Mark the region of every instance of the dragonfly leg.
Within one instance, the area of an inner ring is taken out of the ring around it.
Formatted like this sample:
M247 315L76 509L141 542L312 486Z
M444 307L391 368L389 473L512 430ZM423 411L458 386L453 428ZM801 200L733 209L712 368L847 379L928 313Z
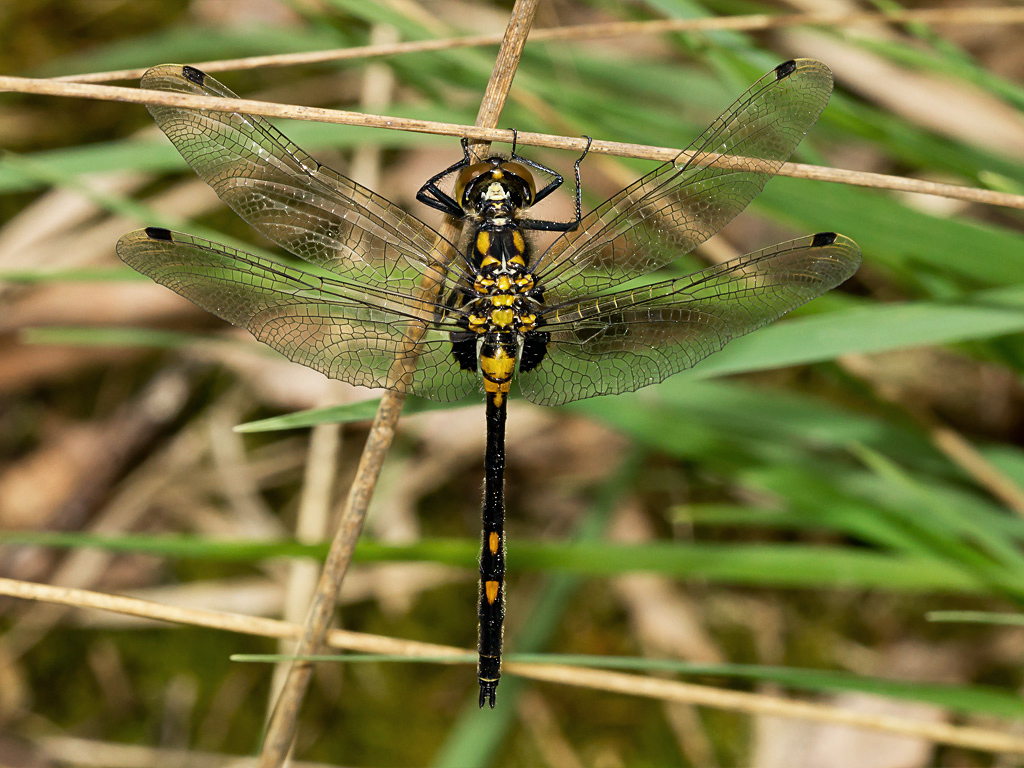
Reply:
M577 229L582 218L580 165L589 152L593 139L589 136L585 136L587 144L583 152L574 164L574 171L576 188L575 193L575 218L567 222L559 222L531 219L520 219L519 223L522 228L538 231L573 231ZM554 174L556 178L546 187L538 192L533 200L535 204L550 194L563 183L564 179L559 175L546 167L523 158L514 158L548 173Z
M464 213L459 203L440 188L439 184L444 178L457 171L467 167L472 163L472 157L469 150L468 139L462 138L461 143L463 151L463 158L432 177L420 188L416 195L416 199L422 203L457 218L462 218Z

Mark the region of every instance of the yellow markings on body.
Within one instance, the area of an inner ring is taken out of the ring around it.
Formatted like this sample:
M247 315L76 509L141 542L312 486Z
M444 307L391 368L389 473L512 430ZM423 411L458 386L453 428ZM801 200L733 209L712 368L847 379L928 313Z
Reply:
M487 320L486 316L476 315L470 315L468 319L469 329L476 332L485 332Z
M514 311L511 309L501 309L499 310L494 310L491 314L491 320L494 325L500 328L505 328L511 325L514 319Z
M513 233L513 245L517 253L523 253L526 247L525 240L521 232L516 229Z
M477 251L483 254L487 253L490 247L491 238L489 232L484 230L480 230L476 239L476 247Z
M498 260L489 254L485 254L481 262L481 267L487 266L489 265L498 263Z
M535 329L536 325L536 314L530 314L528 315L521 315L519 319L520 322L519 331L531 331Z
M500 537L498 533L494 532L489 534L488 541L488 547L491 554L497 554L500 543Z
M504 349L498 349L493 356L480 356L480 367L483 374L484 392L490 395L495 406L499 406L503 403L505 395L510 391L511 382L515 367L516 360L514 355L509 355Z
M504 350L498 350L494 356L482 356L480 360L481 368L486 377L496 382L507 382L513 376L516 361L515 357L507 354Z
M508 307L513 305L515 298L515 296L511 294L500 294L489 297L493 307Z
M499 581L487 581L485 584L485 595L489 604L493 604L497 598L500 585Z
M517 278L515 282L516 286L520 289L521 292L533 288L535 282L532 274L527 273L527 274Z
M500 275L497 280L497 286L499 290L504 291L509 291L512 286L512 282L511 278L507 275Z
M517 254L512 257L509 261L514 264L525 267L525 262L521 254Z

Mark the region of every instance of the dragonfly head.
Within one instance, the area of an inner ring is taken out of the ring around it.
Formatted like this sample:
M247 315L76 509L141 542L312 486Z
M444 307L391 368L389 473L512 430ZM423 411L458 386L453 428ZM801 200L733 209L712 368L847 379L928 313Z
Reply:
M460 172L455 189L456 197L466 214L481 216L485 219L511 217L518 210L529 207L533 203L536 192L533 176L525 166L498 156L494 156L468 166Z

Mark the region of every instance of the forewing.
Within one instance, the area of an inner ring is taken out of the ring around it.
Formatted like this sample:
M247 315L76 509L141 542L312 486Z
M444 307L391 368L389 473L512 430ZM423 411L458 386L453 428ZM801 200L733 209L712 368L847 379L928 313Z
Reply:
M299 257L349 279L366 284L412 292L426 271L436 281L450 270L456 280L464 276L461 263L446 264L449 259L441 249L447 244L435 230L384 198L312 159L262 117L240 113L216 112L148 104L153 119L195 171L238 214L261 233ZM238 97L213 78L190 66L162 65L146 71L141 81L142 88L232 99Z
M546 311L541 331L551 334L545 357L535 369L518 374L523 394L536 404L557 405L592 396L628 392L659 382L721 349L727 342L759 328L844 282L855 272L860 262L860 250L851 239L830 232L784 243L681 278L596 297Z
M462 370L453 357L448 333L461 329L445 320L445 308L394 292L376 291L337 280L332 280L188 235L155 227L124 234L117 244L117 254L128 265L230 323L247 329L253 336L295 361L353 385L394 389L441 401L458 400L477 387L476 374Z
M548 303L558 303L576 295L605 290L662 266L688 253L720 230L747 206L787 159L824 108L832 90L832 73L824 64L807 58L784 63L760 79L711 125L674 163L666 163L633 183L588 214L577 229L558 238L534 266Z

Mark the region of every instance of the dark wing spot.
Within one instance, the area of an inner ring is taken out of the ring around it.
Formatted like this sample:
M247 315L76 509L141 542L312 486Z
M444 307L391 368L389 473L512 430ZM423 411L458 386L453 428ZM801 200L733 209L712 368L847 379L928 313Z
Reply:
M550 333L544 332L531 331L524 334L523 345L520 355L519 366L520 372L526 373L536 368L543 360L547 352L547 346L550 340Z
M811 247L820 247L830 245L834 243L837 237L837 234L833 232L822 232L814 235Z
M778 65L775 69L776 79L780 80L792 74L796 69L796 63L794 60L790 60Z
M154 227L147 227L145 230L147 236L151 239L172 242L172 237L171 233L168 229Z
M203 86L206 77L205 73L198 69L187 65L182 66L182 74L185 78L198 85Z
M452 356L459 364L462 370L474 372L477 370L477 351L476 346L477 334L463 330L463 332L450 332L450 340L452 344Z

